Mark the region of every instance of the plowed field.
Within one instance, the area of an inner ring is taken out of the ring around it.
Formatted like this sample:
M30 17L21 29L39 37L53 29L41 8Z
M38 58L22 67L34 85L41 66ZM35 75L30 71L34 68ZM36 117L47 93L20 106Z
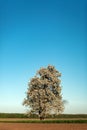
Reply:
M64 124L40 124L32 123L34 124L26 123L0 123L0 130L87 130L87 124L73 124L75 123L71 124L66 124L68 123Z

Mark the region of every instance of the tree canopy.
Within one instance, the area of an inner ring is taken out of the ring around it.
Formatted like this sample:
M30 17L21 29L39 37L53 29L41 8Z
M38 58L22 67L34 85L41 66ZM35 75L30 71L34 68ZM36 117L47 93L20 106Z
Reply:
M41 118L39 119L43 119L47 116L45 115L51 114L55 114L57 115L61 113L62 111L63 113L64 108L64 104L62 99L61 90L61 79L60 81L61 73L57 70L56 70L54 66L50 65L49 65L45 68L40 68L37 72L35 76L35 77L32 78L28 84L28 87L26 97L23 104L27 106L29 106L29 113L36 114Z

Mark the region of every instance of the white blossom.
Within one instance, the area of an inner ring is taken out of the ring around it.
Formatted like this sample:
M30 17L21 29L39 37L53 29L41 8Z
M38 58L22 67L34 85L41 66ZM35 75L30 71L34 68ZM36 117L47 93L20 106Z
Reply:
M64 104L62 100L61 92L61 88L60 84L61 82L59 78L61 76L61 72L60 74L59 71L56 70L54 66L49 65L47 68L42 68L38 71L37 72L36 76L30 80L29 84L27 85L29 86L28 89L26 99L24 99L24 105L28 106L32 109L30 109L30 113L34 113L39 114L37 115L41 118L43 118L48 114L53 114L51 113L57 114L61 113L64 109Z

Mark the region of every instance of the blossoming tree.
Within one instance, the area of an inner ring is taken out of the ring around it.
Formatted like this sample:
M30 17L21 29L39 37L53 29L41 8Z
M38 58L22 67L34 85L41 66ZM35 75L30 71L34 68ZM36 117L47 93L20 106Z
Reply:
M38 115L40 119L43 119L47 116L45 115L51 114L55 114L57 115L61 113L62 111L63 113L64 107L64 103L62 99L61 90L61 84L60 86L61 81L60 81L59 77L61 77L61 73L60 72L56 70L54 66L53 66L50 65L45 68L41 68L39 69L41 70L37 71L36 76L31 79L28 85L29 86L27 92L26 99L25 97L24 102L23 104L27 106L29 106L29 112L33 114L37 114Z

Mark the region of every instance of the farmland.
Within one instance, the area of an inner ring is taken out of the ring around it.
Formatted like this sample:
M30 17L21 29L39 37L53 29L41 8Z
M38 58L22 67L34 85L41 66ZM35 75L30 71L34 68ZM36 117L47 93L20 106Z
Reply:
M15 114L11 113L0 113L0 130L20 130L18 129L25 130L37 130L35 129L42 130L58 130L56 129L61 130L87 130L87 115L85 114L72 115L70 114L64 114L57 116L48 116L45 120L41 121L39 119L36 115L31 115L30 117L26 117L28 116L24 114L13 113Z
M45 120L40 121L42 120L38 120L40 119L36 116L38 115L30 115L28 118L28 116L24 114L12 113L0 113L0 122L3 123L87 123L87 115L85 114L80 114L76 115L70 114L63 114L56 116L55 115L46 117Z
M21 119L26 118L32 119L31 118L35 119L36 118L37 120L38 116L33 114L34 115L27 116L26 114L22 113L0 113L0 118L23 118ZM66 119L73 118L71 119L76 118L74 119L82 118L86 119L87 118L87 114L62 114L58 115L57 116L55 115L51 115L53 116L48 115L47 118L55 119L55 118L59 119L68 118Z
M49 125L50 124L38 124L34 123L36 124L22 123L0 123L0 130L37 130L35 129L40 130L87 130L87 124L71 124L73 123L69 124L53 124L53 123Z

